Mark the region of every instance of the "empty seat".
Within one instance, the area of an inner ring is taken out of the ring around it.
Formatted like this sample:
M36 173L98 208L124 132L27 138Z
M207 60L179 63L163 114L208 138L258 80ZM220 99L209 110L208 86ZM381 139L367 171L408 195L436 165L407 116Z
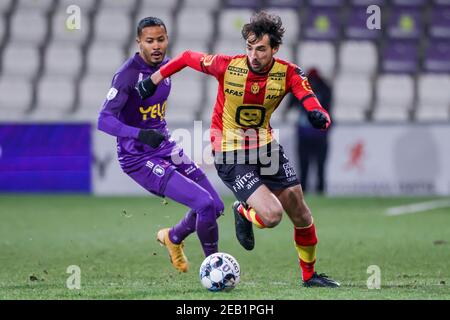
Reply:
M84 44L88 36L91 31L89 20L86 11L81 10L81 14L80 29L72 29L72 20L68 20L68 16L66 12L62 10L58 10L54 15L52 19L52 39L57 41L61 41L70 42L73 46L73 44L80 45Z
M211 77L210 76L207 80L206 85L206 94L205 98L204 103L201 104L197 110L199 110L200 114L200 120L204 121L208 126L211 122L211 120L215 104L218 91L218 82L215 78Z
M90 46L87 58L88 69L88 73L92 74L103 75L107 75L112 76L116 71L124 62L126 57L125 57L121 48L113 45L105 45L96 43Z
M432 41L428 45L426 49L424 61L424 69L429 72L444 73L450 73L450 41Z
M47 23L44 14L40 12L36 11L29 11L24 9L16 12L13 16L11 22L11 30L10 39L15 42L19 42L23 43L30 44L37 46L43 43L45 37L47 32Z
M102 0L101 2L100 11L111 9L117 10L121 12L123 14L127 14L131 13L134 9L136 5L136 0L129 0L125 1L121 0Z
M387 29L387 33L391 38L404 39L419 39L422 33L423 28L422 23L422 19L421 12L422 12L419 8L411 7L400 7L393 7L389 20Z
M345 5L344 0L308 0L309 4L315 6L334 7L339 7Z
M99 113L104 102L107 94L111 86L112 74L110 76L106 76L88 75L82 79L80 86L80 97L79 104L76 109L74 116L76 119L90 121L96 121Z
M173 58L185 51L189 50L197 52L208 53L208 47L206 42L192 41L185 41L181 39L179 39L170 49L170 57Z
M333 119L337 121L356 121L358 122L366 120L366 114L371 105L372 97L371 81L368 77L360 76L343 75L337 77L334 82L333 94L334 96L333 115Z
M263 4L262 1L263 0L225 0L224 2L224 6L228 8L243 8L258 9Z
M335 63L335 53L334 48L332 44L327 42L323 42L305 41L300 44L297 50L297 62L300 67L305 70L311 68L315 68L319 70L321 74L323 74L326 79L330 80L334 77Z
M270 7L289 8L294 9L298 9L303 5L303 1L301 0L266 0L265 5Z
M392 75L384 74L379 77L376 84L376 102L373 115L373 119L377 121L409 121L410 113L413 107L414 97L414 82L412 77L408 75Z
M371 76L374 75L377 69L377 63L378 59L377 54L377 50L374 44L370 42L366 41L349 41L345 42L342 42L339 55L340 61L340 72L342 73L359 74L367 76Z
M2 45L4 37L6 33L6 20L2 18L1 17L1 13L0 14L0 18L1 18L0 20L0 46Z
M51 8L53 4L53 0L19 0L17 10L33 11L34 12L38 11L42 13L44 13L48 12Z
M424 0L392 0L392 4L397 5L403 6L418 7L425 5L426 1Z
M112 9L106 9L101 11L96 17L95 22L95 42L111 42L117 45L123 45L129 41L131 34L131 22L128 16L124 14L121 11Z
M219 40L230 40L234 41L243 40L242 37L241 32L243 25L249 22L253 12L248 9L227 9L221 11L219 18Z
M13 0L4 0L0 2L0 15L2 15L9 11L11 9L11 5L13 2Z
M169 12L175 8L178 4L179 0L173 0L155 1L143 0L139 9L138 10L139 13L149 16L156 16L157 18L157 15L152 14L152 9L157 11L166 10Z
M282 44L279 49L279 50L275 55L275 57L293 63L295 63L295 60L292 46L287 44Z
M25 78L23 79L11 78L3 75L0 79L0 119L3 121L12 121L14 120L21 121L27 116L25 112L29 109L32 99L32 95L33 93L31 81Z
M304 31L304 35L306 39L315 40L335 40L339 37L340 31L340 21L338 17L338 13L336 9L332 8L324 8L312 7L309 11L307 18L303 26Z
M294 44L298 43L299 36L300 32L300 20L299 16L296 11L290 9L286 9L273 7L269 7L265 9L265 10L272 14L278 15L282 20L283 25L285 28L285 32L283 38L283 44Z
M45 74L50 75L64 76L71 79L75 78L79 73L81 69L82 63L82 56L81 51L79 47L75 45L69 45L63 42L52 42L47 48L44 56L45 62Z
M212 53L216 54L220 54L232 56L238 55L245 54L245 44L244 40L238 41L233 41L226 40L222 41L216 41Z
M64 120L71 111L72 109L75 96L74 83L73 81L64 77L46 76L41 78L37 87L37 106L30 115L30 118L34 120Z
M219 8L221 3L221 0L185 0L183 3L185 8L195 8L198 10L202 10L211 11L215 10Z
M450 114L450 75L423 74L418 77L418 104L415 118L419 121L426 121L430 120L435 121L448 121Z
M81 12L85 12L88 13L92 11L97 1L98 0L60 0L60 5L58 11L62 11L68 8L69 6L74 5L78 6L81 10Z
M382 49L381 58L382 69L384 72L403 73L415 73L418 68L418 56L417 43L413 41L396 41L394 40L386 42L383 51Z
M364 9L368 8L366 7L372 5L376 5L380 6L386 4L387 0L350 0L350 4L354 5L355 6L366 6Z
M3 53L2 70L2 74L17 77L22 77L26 78L31 79L35 76L38 70L39 66L39 53L37 48L33 46L27 45L22 44L10 43L5 49Z
M166 118L169 123L173 121L193 121L195 118L195 113L198 109L202 101L203 96L202 85L201 81L198 79L190 79L190 81L186 81L182 78L176 75L171 77L172 85L172 89L166 107Z
M430 35L436 38L441 38L450 39L450 5L446 6L442 6L434 7L433 9L429 27L429 31Z
M344 28L345 35L348 39L363 40L376 40L380 38L383 34L381 29L369 29L367 26L367 20L369 16L367 13L367 7L369 4L362 6L352 6ZM376 2L372 0L368 0L371 2Z
M188 40L192 40L208 42L210 39L213 31L213 22L212 15L205 11L200 11L196 9L187 9L180 11L177 21L177 39L185 41Z

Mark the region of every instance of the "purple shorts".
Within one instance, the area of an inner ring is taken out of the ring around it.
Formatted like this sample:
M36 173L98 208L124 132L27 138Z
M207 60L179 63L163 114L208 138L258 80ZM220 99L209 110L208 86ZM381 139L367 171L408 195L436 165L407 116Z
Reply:
M193 161L188 156L184 154L183 149L177 146L174 149L176 156L166 155L148 155L139 157L139 160L134 159L132 168L128 167L125 171L131 178L148 191L159 196L163 196L167 183L174 171L177 171L186 177L195 182L200 180L205 175L201 168Z

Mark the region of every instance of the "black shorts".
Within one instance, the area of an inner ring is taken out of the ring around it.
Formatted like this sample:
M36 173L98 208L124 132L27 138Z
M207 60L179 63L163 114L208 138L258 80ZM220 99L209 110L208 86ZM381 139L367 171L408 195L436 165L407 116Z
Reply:
M256 160L256 163L220 163L214 162L219 176L224 183L233 193L239 201L246 201L250 196L259 186L264 184L272 191L283 189L300 184L294 168L290 163L281 146L278 147L271 162L265 161L262 163Z

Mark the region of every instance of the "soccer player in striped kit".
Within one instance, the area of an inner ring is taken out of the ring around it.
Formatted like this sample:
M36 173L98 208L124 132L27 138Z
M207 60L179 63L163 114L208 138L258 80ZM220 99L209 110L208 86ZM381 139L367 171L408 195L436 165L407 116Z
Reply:
M188 271L188 261L183 250L183 240L190 234L196 231L206 257L218 251L218 228L216 220L223 212L224 206L219 196L208 180L204 173L183 151L170 136L165 119L167 100L171 87L170 78L165 79L152 96L142 100L135 89L138 82L156 72L170 60L165 57L168 44L167 30L164 22L154 16L140 20L137 29L137 42L139 46L139 52L125 62L114 75L111 86L98 119L98 129L116 137L119 163L124 172L149 192L162 197L167 197L190 208L183 219L175 227L161 229L157 235L157 240L167 248L171 262L176 269L182 272Z
M310 122L317 129L326 130L331 123L329 115L316 98L303 71L296 65L274 57L281 44L284 31L280 17L263 12L254 15L249 23L243 26L242 35L246 42L246 54L237 56L211 55L187 51L171 61L150 77L140 82L137 88L141 96L145 97L152 94L158 88L161 81L188 66L198 71L214 76L218 81L218 93L212 118L211 131L211 139L218 175L239 200L234 205L236 235L241 245L248 250L252 250L254 246L253 224L259 228L273 228L279 223L285 210L294 225L294 239L302 274L303 285L307 287L339 287L339 283L315 272L316 250L317 238L312 215L304 199L302 190L294 169L278 143L274 138L269 122L271 116L287 93L292 92L307 111Z

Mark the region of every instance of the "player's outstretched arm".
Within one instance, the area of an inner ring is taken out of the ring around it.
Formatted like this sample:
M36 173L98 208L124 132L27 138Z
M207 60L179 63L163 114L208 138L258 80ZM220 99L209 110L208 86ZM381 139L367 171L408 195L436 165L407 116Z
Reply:
M144 99L151 97L155 92L158 84L165 78L169 77L187 67L189 67L197 71L212 75L217 78L224 70L226 63L223 61L226 56L209 55L199 52L194 52L187 50L163 66L159 70L137 84L136 88L141 98Z

